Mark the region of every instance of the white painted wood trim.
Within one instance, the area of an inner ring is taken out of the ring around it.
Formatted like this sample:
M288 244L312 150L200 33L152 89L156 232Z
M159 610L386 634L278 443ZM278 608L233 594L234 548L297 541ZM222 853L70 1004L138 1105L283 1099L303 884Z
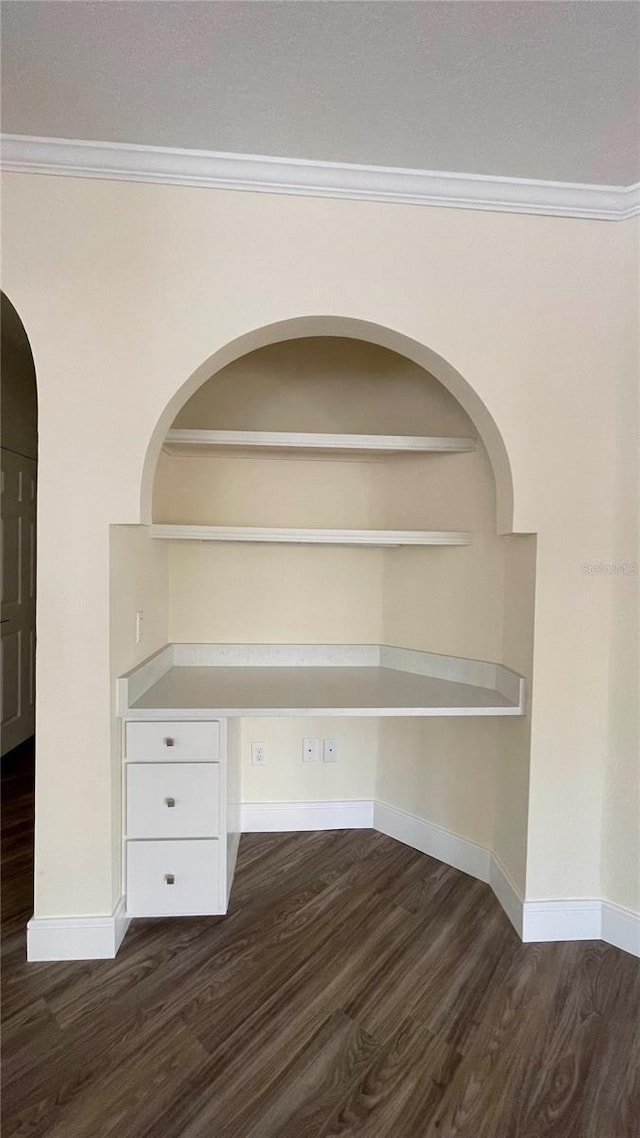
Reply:
M505 866L495 853L490 854L490 864L489 883L495 896L509 919L518 935L522 940L523 906L523 900L522 895Z
M523 906L522 925L522 938L524 942L569 941L601 938L601 914L602 902L598 899L560 899L555 900L525 901Z
M154 524L151 528L151 537L155 539L232 542L347 545L354 546L378 546L393 547L415 545L440 545L449 546L470 545L472 534L465 532L433 531L408 531L352 529L348 530L259 527L235 527L188 525Z
M495 690L522 712L526 706L526 680L515 672L501 664L468 658L461 658L394 646L380 645L380 666L434 677L455 682L490 688Z
M544 901L525 901L523 905L523 933L522 938L525 942L536 941L569 941L589 939L599 939L640 958L640 914L603 899L561 899Z
M601 938L610 944L640 958L640 914L608 901L602 900L602 917Z
M356 706L332 707L322 704L318 706L267 707L239 706L184 707L172 706L168 709L138 707L125 711L127 721L163 721L169 717L175 721L204 721L213 719L264 718L400 718L413 717L420 718L443 717L509 717L520 716L524 713L517 707L490 704L466 706L390 706L362 707Z
M214 643L173 643L173 666L252 667L375 667L380 665L380 646L376 644L284 644L264 643L260 644Z
M118 716L122 716L133 702L142 696L149 688L166 674L174 664L174 644L167 644L161 649L121 676L117 680L117 696L116 703Z
M640 958L640 914L601 899L525 901L499 858L487 848L393 806L370 800L341 801L248 803L241 804L241 832L278 832L373 827L379 831L489 884L517 933L525 942L594 939L601 939ZM111 916L31 918L27 927L27 960L32 961L52 961L114 958L130 924L122 898Z
M311 801L241 803L241 832L268 832L371 828L373 824L374 805L371 800L349 800L345 801Z
M624 220L640 213L640 184L620 186L559 182L485 175L374 166L92 141L5 134L1 138L2 147L1 166L4 171L262 192L491 211L605 220Z
M238 855L241 832L227 835L227 854L226 877L226 891L225 896L226 900L225 911L228 909L235 870Z
M286 450L403 453L458 453L475 451L477 444L474 438L383 435L308 433L220 430L171 429L167 434L163 448L170 454L206 454L207 450L262 449Z
M374 803L373 824L375 829L484 882L488 882L490 874L490 851L482 846L396 807L377 801Z
M544 942L601 939L640 958L640 914L600 899L572 899L525 901L506 868L496 854L482 846L405 811L376 801L374 805L374 828L414 848L488 883L517 933L524 942Z
M526 708L527 696L527 683L525 678L503 665L498 664L496 667L496 689L502 696L520 708L523 712Z
M125 900L121 898L111 915L84 917L69 916L65 917L32 917L27 926L27 961L45 961L111 959L115 957L131 921L125 912Z
M456 657L414 649L407 649L395 646L380 645L380 666L394 670L399 670L440 679L498 690L497 685L497 663Z

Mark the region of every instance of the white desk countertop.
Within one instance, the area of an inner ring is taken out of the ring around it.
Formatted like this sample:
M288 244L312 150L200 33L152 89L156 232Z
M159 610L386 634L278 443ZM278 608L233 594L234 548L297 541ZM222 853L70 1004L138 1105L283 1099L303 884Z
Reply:
M522 715L524 711L524 687L514 673L508 673L512 690L506 690L498 674L509 671L498 665L478 664L475 670L486 669L486 676L473 672L474 661L460 661L461 680L423 673L432 660L436 671L455 671L456 658L404 652L404 656L393 661L394 666L362 664L356 663L314 666L313 659L291 666L263 661L256 666L248 654L248 663L220 663L188 664L183 651L176 665L175 656L153 675L143 691L131 686L123 713L127 719L160 718L168 712L173 716L191 718L255 716L488 716ZM416 659L414 671L401 666L421 656L427 663ZM493 680L496 686L486 686L486 679ZM451 663L439 666L438 661Z

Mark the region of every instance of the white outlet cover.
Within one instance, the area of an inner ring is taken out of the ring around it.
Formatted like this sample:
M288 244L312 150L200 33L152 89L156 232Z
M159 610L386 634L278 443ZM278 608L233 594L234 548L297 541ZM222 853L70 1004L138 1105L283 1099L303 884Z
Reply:
M264 766L266 762L266 748L264 742L251 742L251 762L253 766Z
M333 763L337 762L338 754L338 745L336 740L330 739L323 739L323 761L326 763Z
M319 762L320 754L320 740L316 738L303 738L302 757L302 761L306 763L315 763Z

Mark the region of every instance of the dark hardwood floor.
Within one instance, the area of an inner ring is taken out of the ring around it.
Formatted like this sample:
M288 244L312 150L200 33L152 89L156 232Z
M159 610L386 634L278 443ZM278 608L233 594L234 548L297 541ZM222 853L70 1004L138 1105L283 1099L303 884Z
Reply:
M3 1138L405 1138L637 1138L640 1133L640 962L599 942L521 945L487 886L373 831L244 835L228 917L134 921L116 961L26 965L24 927L31 912L33 777L17 763L3 775Z

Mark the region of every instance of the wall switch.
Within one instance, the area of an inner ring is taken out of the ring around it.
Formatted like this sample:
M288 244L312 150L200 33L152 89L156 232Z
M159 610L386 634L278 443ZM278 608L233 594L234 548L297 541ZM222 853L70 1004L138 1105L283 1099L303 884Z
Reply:
M319 739L315 738L304 738L303 740L302 761L308 763L315 763L319 761Z
M323 739L323 761L326 763L333 763L337 762L338 754L338 745L336 740L330 739Z
M140 644L143 639L143 610L138 610L136 613L136 644Z
M264 766L266 762L266 748L264 742L251 742L251 764L254 766Z

